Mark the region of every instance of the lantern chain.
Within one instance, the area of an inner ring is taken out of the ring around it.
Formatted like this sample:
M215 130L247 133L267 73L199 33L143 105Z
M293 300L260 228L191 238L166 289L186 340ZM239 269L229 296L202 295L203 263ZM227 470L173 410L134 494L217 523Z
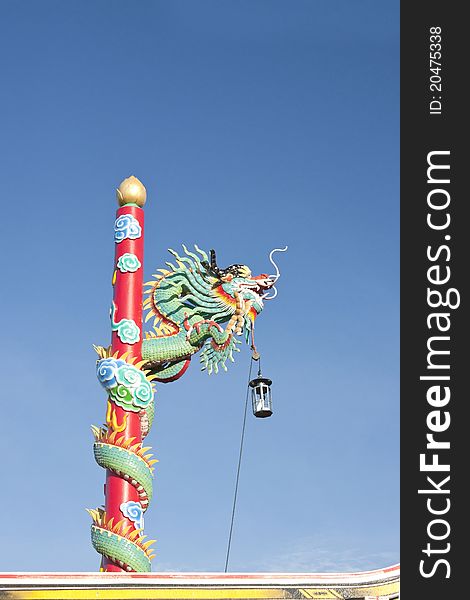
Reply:
M224 572L227 572L230 554L233 529L236 506L237 501L239 480L241 463L243 451L244 439L246 424L247 410L250 390L249 383L251 380L252 368L254 359L251 357L249 370L247 390L244 409L243 423L242 428L239 453L238 463L236 477L235 487L232 510L230 526L227 549Z

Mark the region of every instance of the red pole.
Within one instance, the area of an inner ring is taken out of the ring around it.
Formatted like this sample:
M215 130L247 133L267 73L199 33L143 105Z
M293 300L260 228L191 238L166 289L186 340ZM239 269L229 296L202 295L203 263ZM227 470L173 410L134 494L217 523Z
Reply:
M117 192L119 207L116 213L115 230L115 258L113 280L114 293L113 300L112 323L118 323L124 319L132 321L136 326L134 336L126 335L121 329L113 326L112 339L112 352L129 353L129 357L141 360L142 334L143 253L144 245L144 214L143 207L146 197L146 189L136 177L130 177L122 182ZM135 488L126 480L107 470L105 490L105 508L108 519L114 517L115 523L125 518L120 509L121 504L128 501L139 501L139 496ZM134 443L142 443L140 418L138 413L126 411L113 403L110 409L114 423L121 427L125 425L122 431L126 438L135 438ZM104 571L120 572L124 570L105 558L103 565ZM126 258L131 257L134 271L121 267ZM134 523L126 518L126 524L134 528Z

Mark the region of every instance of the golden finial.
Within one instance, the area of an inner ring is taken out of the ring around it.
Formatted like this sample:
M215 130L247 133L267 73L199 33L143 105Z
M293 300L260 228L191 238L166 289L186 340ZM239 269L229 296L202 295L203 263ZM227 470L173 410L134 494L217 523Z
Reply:
M146 189L139 179L134 176L130 176L122 181L116 192L117 199L120 206L123 206L131 203L136 204L140 207L143 207L146 201Z

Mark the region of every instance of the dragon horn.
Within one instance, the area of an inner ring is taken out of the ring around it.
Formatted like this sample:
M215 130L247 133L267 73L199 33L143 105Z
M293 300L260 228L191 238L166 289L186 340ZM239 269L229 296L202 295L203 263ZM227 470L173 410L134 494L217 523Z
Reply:
M216 255L215 249L211 249L210 252L210 264L212 271L218 275L220 272L220 270L217 264Z

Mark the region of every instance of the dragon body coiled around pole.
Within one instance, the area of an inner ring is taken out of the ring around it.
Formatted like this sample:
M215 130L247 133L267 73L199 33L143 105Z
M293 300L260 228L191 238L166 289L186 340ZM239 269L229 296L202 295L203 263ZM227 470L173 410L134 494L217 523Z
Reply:
M253 276L248 266L236 263L224 269L218 267L215 253L212 249L209 255L195 245L195 252L188 250L183 244L183 256L170 248L175 263L168 262L147 284L143 307L146 312L145 322L151 321L151 330L146 332L142 344L142 360L138 361L101 347L96 347L99 357L97 368L98 379L108 394L108 409L106 426L92 428L95 439L94 453L97 464L123 478L134 486L139 496L139 502L121 504L122 515L134 523L133 529L124 521L112 522L102 509L89 510L92 520L92 544L97 551L127 571L150 571L150 559L154 557L149 548L153 541L143 541L143 516L152 498L153 461L148 449L121 434L122 426L113 419L115 405L125 410L140 413L142 438L147 435L152 425L154 410L154 393L152 381L167 383L179 379L186 371L193 356L199 352L202 369L211 374L227 368L226 361L234 361L234 353L239 351L237 337L244 335L247 342L251 340L253 358L258 358L254 337L255 319L263 309L265 301L276 297L275 284L280 275L272 253L288 249L274 249L269 256L277 274ZM113 305L112 326L117 328L121 324L114 322L115 307Z

